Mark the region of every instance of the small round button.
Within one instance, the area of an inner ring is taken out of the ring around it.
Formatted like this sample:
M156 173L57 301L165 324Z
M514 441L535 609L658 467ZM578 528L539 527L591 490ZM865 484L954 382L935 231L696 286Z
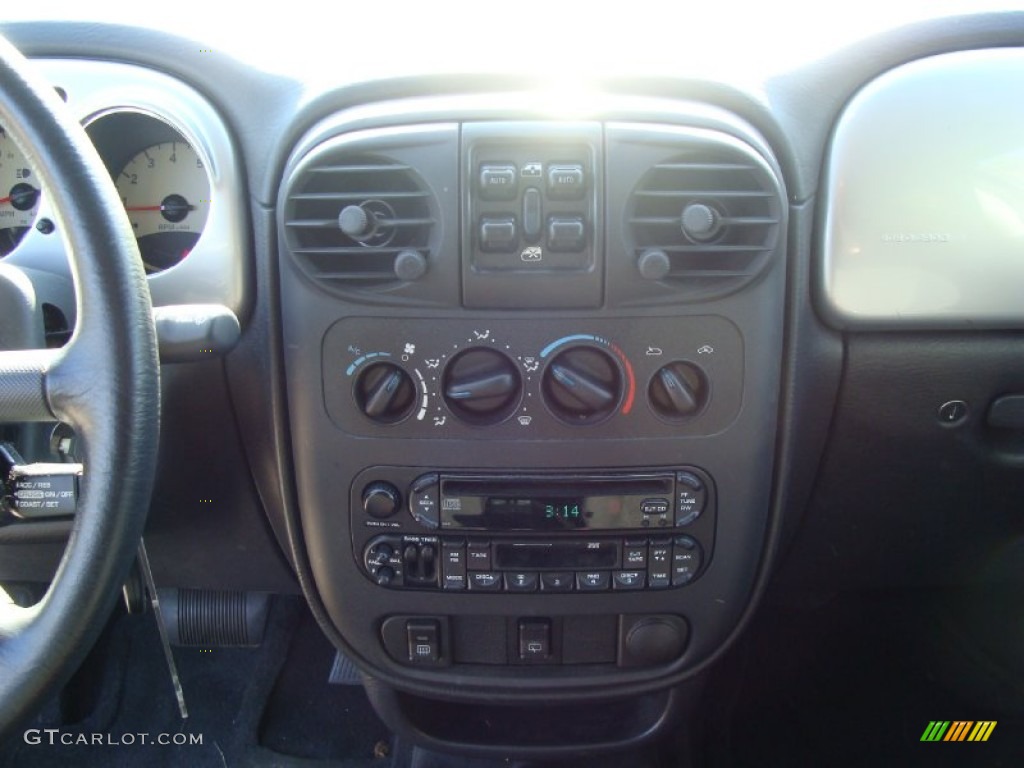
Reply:
M378 568L374 578L377 584L381 586L388 586L394 581L395 573L392 568L385 566Z
M364 490L362 499L364 511L372 517L379 519L385 519L396 513L400 505L401 499L399 491L389 483L381 482L369 484Z

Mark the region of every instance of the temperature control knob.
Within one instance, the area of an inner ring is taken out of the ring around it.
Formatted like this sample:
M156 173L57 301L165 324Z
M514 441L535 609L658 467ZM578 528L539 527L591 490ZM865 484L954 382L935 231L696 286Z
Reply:
M521 378L517 366L505 355L493 349L480 347L468 349L455 357L447 367L443 380L443 396L450 410L461 419L471 424L482 425L496 424L508 418L518 405L522 388Z
M697 415L704 407L708 400L709 386L705 375L699 367L691 363L683 361L676 361L662 367L655 374L648 387L648 395L651 406L662 417L672 420L682 420Z
M618 405L622 392L622 376L619 366L610 355L599 349L581 346L570 348L558 354L545 369L542 380L542 392L546 403L554 415L569 424L584 425L596 423L608 417Z
M356 382L355 395L358 407L369 419L382 424L394 424L406 418L412 411L415 405L415 387L411 378L401 367L391 363L384 362L372 364L362 371Z

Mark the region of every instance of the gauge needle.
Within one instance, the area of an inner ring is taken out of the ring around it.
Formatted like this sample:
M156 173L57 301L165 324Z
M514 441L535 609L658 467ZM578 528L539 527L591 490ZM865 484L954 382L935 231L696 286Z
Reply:
M0 198L0 204L6 204L11 202L12 200L12 196L8 196L6 197Z
M126 206L125 210L130 212L135 211L155 211L157 212L167 210L181 210L183 209L191 211L197 208L193 205L173 205L169 206L163 205L153 205L149 206Z

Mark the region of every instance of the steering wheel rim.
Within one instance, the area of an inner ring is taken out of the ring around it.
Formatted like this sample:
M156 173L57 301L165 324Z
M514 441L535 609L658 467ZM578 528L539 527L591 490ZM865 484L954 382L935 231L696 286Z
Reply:
M85 134L50 87L32 74L29 62L0 37L0 120L18 140L58 213L76 288L77 322L72 338L62 349L0 352L0 423L61 420L75 429L85 470L76 514L63 558L43 599L30 609L0 606L0 738L10 732L71 675L98 637L137 550L149 505L156 465L159 422L159 362L148 287L135 239L108 172Z

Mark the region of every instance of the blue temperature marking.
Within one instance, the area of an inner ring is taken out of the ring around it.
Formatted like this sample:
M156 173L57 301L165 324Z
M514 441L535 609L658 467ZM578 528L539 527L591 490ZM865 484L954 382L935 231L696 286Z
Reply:
M346 369L346 375L351 376L358 367L368 360L381 357L391 357L391 353L381 352L372 352L374 353L369 353L358 358Z
M564 337L553 342L543 349L540 356L543 358L547 357L554 349L566 343L573 341L588 341L607 344L606 340L590 334L578 334Z

